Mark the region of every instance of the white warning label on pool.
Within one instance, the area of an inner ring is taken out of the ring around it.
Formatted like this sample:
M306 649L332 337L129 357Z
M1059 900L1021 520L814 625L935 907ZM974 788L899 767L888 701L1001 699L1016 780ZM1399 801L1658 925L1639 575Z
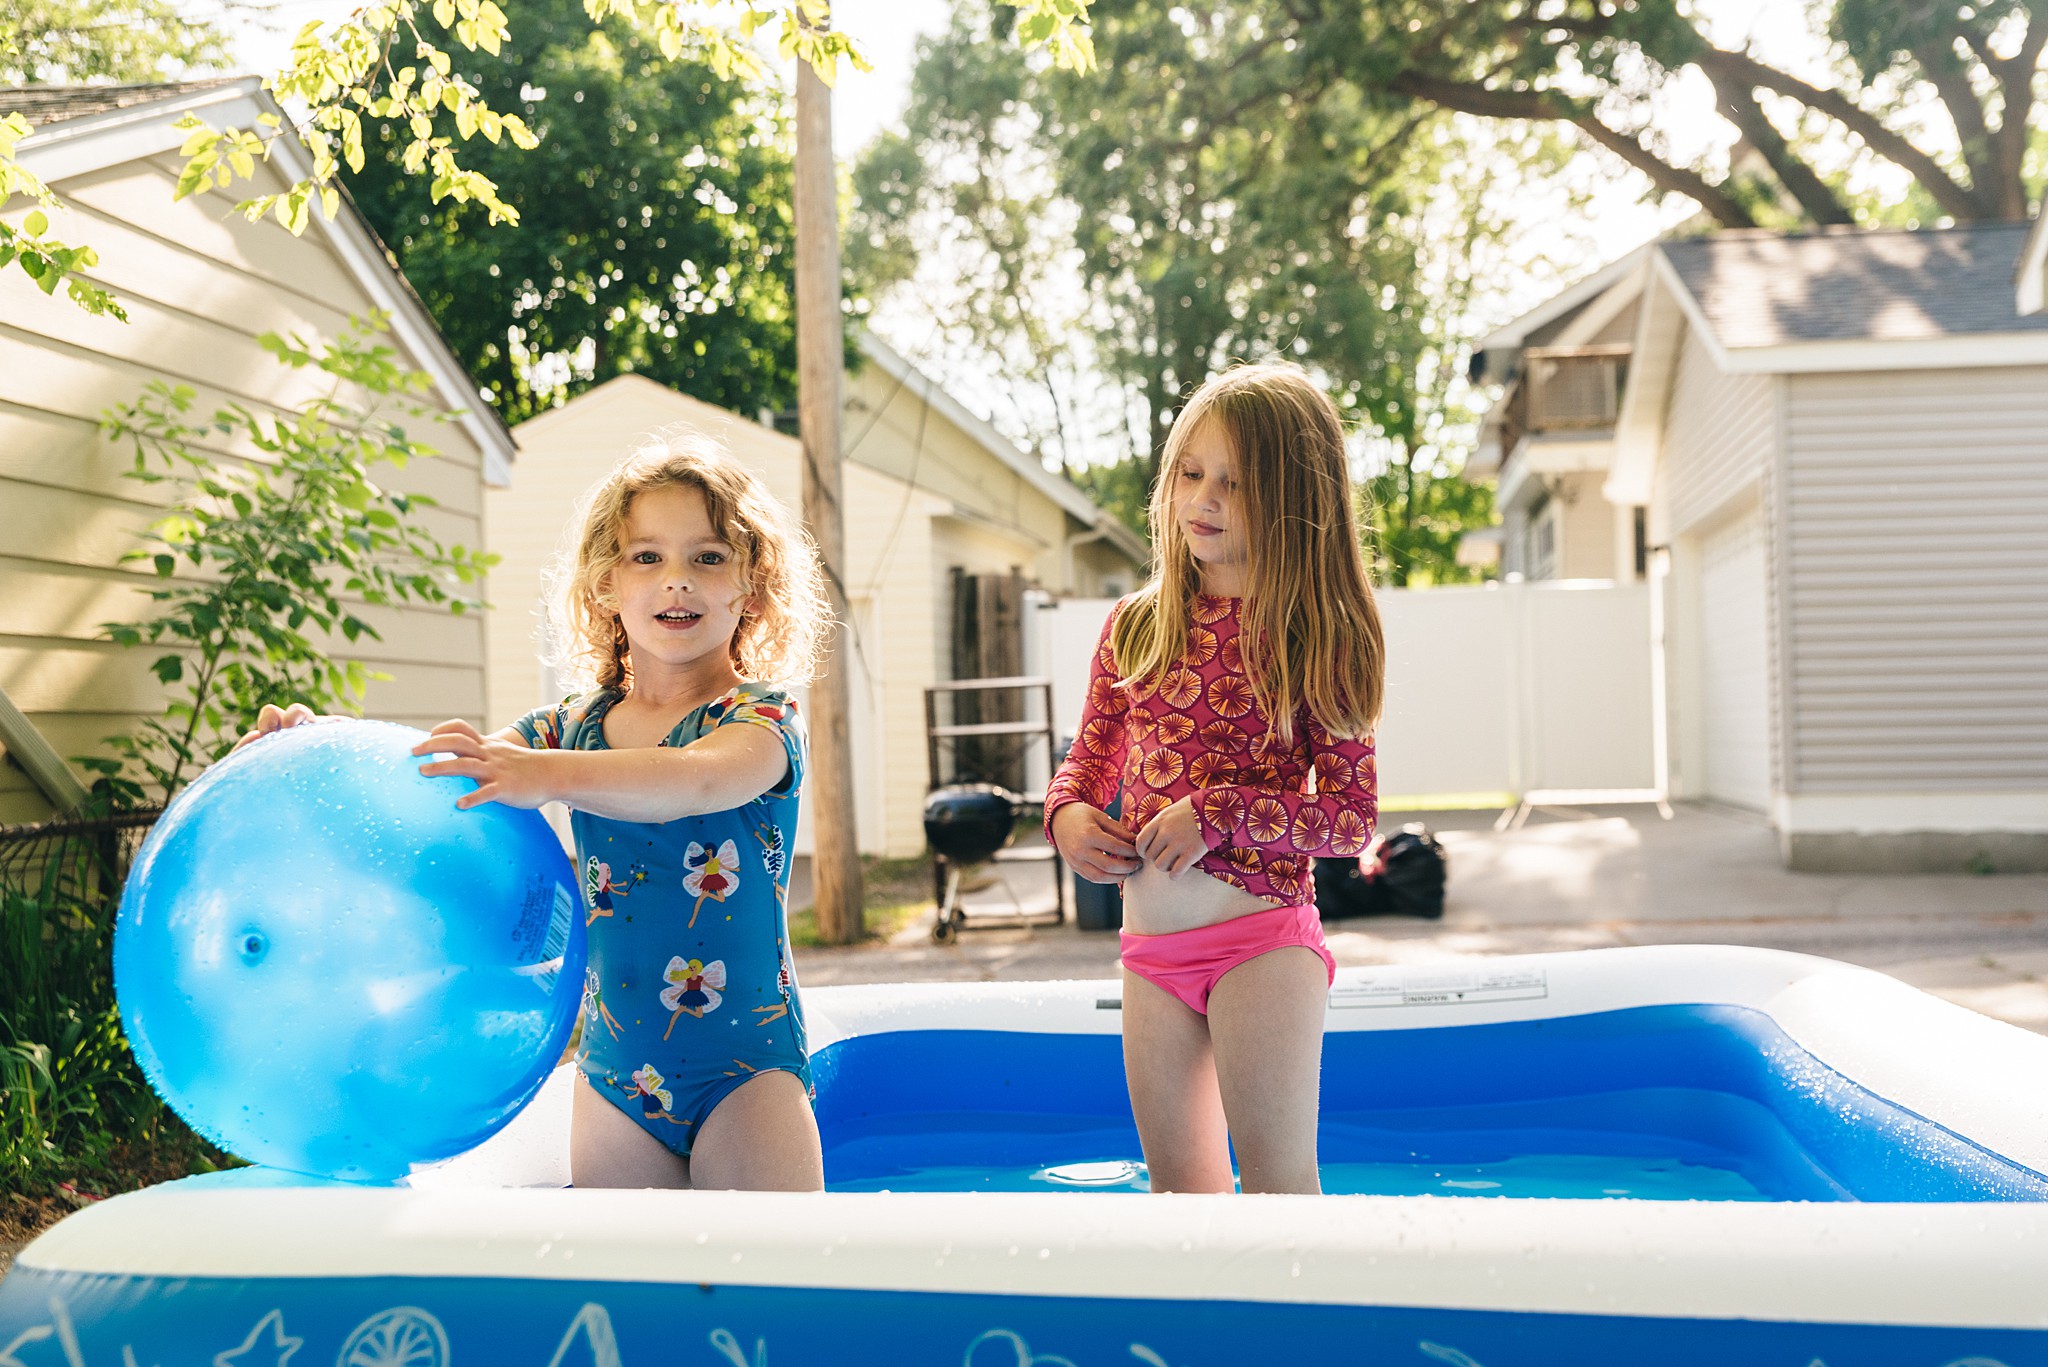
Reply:
M1547 978L1544 970L1459 968L1381 972L1336 985L1330 992L1328 1004L1331 1009L1468 1004L1546 998Z

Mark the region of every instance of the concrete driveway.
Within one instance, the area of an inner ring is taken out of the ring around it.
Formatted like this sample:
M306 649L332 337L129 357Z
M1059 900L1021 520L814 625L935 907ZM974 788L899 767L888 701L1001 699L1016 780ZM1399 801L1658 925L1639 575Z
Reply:
M1496 811L1386 815L1384 828L1422 819L1439 833L1451 861L1446 913L1441 922L1378 918L1328 923L1331 943L1340 965L1434 963L1478 956L1653 943L1745 944L1810 953L1872 967L1987 1014L2048 1034L2048 876L1857 876L1791 873L1780 866L1774 835L1760 816L1709 806L1680 804L1667 820L1650 806L1535 810L1516 830L1496 831ZM932 945L925 920L884 946L800 951L798 969L803 983L1108 978L1117 973L1115 934L1061 928L971 930L952 946ZM1002 865L1008 878L972 894L969 913L1050 902L1049 880L1043 865Z

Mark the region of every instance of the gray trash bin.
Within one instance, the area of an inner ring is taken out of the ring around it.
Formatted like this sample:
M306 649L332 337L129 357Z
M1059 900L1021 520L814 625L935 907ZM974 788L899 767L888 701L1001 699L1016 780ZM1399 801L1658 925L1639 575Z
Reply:
M1118 931L1122 924L1122 907L1121 886L1116 884L1098 884L1083 878L1077 873L1072 875L1076 923L1078 929L1085 931ZM1120 815L1120 799L1113 799L1106 811L1113 817Z

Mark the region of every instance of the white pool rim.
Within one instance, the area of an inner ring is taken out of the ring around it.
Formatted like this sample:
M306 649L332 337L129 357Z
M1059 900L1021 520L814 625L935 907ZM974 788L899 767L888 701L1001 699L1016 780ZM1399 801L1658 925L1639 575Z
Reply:
M569 1191L504 1183L557 1181L568 1079L560 1074L532 1109L488 1145L395 1189L204 1189L175 1184L115 1199L68 1218L21 1253L18 1266L53 1273L171 1278L477 1277L1124 1299L1205 1300L1957 1328L2048 1329L2048 1203L1893 1204L1390 1197L1161 1196L1105 1193L770 1193ZM1340 972L1327 1019L1330 1031L1400 1029L1528 1020L1657 1005L1715 1004L1753 1008L1847 1079L2024 1167L2048 1171L2048 1039L1974 1014L1870 971L1778 951L1717 947L1653 947L1504 958L1430 969L1351 969ZM1116 982L843 986L806 992L815 1048L858 1035L922 1027L1116 1034Z

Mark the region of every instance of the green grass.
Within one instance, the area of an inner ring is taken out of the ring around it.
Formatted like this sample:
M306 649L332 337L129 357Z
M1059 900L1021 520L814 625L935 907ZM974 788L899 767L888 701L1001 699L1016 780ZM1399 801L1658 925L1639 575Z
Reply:
M886 942L918 917L928 917L933 913L931 860L925 856L897 859L862 857L862 871L864 944ZM823 947L826 943L819 935L814 909L807 907L788 914L791 945L801 948Z

